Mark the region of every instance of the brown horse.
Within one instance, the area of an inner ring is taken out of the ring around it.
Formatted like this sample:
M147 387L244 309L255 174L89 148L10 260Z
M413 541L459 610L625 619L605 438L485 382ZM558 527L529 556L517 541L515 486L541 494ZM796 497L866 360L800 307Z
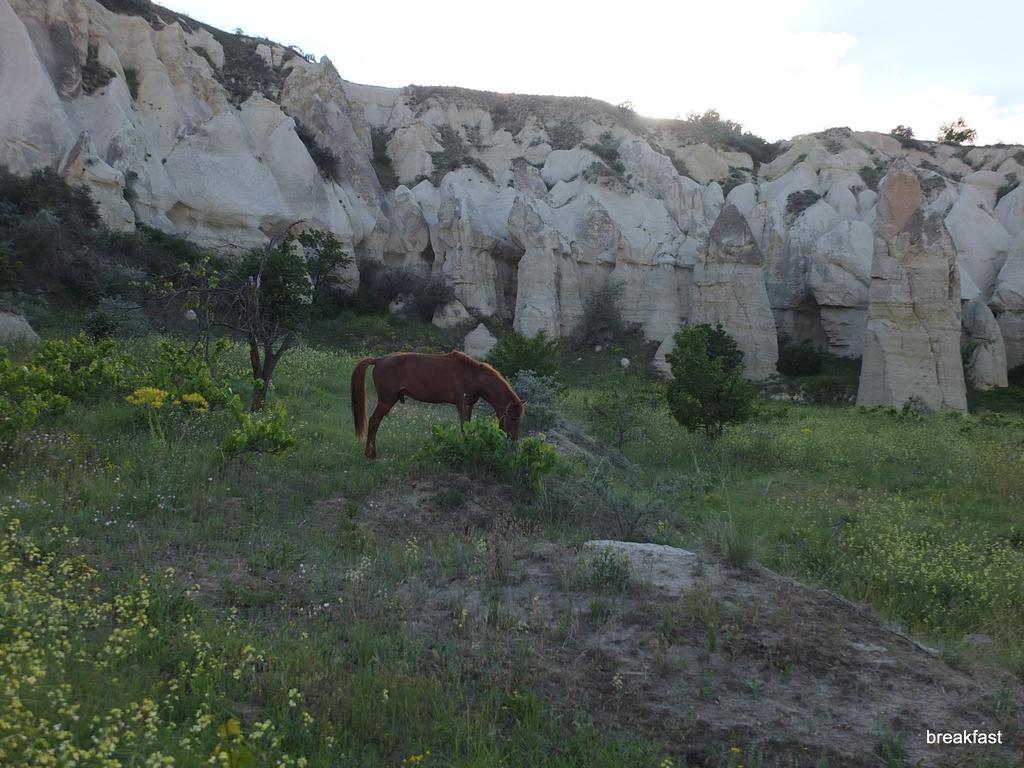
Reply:
M458 408L460 424L470 419L474 405L480 398L489 403L497 414L501 428L512 440L516 439L525 403L497 370L458 351L445 354L396 353L378 358L365 358L358 361L352 374L351 387L352 408L356 434L362 438L366 424L365 374L368 367L374 366L373 379L378 399L376 407L370 418L366 441L365 456L376 459L375 437L381 421L394 405L408 397L425 403L452 403Z

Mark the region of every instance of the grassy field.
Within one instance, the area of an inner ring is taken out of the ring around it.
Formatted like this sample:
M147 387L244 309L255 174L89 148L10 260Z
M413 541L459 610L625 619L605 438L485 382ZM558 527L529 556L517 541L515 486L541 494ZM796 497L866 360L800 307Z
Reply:
M22 435L2 461L0 688L0 763L51 765L198 765L212 758L224 765L413 766L684 766L671 744L623 730L596 729L586 711L560 708L530 685L530 634L509 630L501 643L453 642L468 628L456 605L446 634L416 630L426 584L469 573L488 589L501 589L502 544L452 530L388 532L366 505L378 495L444 469L422 457L433 424L454 422L454 408L402 404L386 419L377 442L382 459L367 463L352 430L347 389L357 354L408 345L443 350L452 338L412 320L350 318L313 329L315 344L294 350L282 362L270 402L284 404L297 442L285 455L225 459L218 449L231 420L225 411L153 425L117 393L86 402ZM579 484L598 471L636 520L635 539L720 550L737 565L750 559L876 607L957 662L978 653L1020 674L1024 663L1024 423L1018 415L926 415L764 402L756 421L730 429L713 447L678 427L643 374L643 348L566 354L556 411L590 430L602 430L586 403L600 392L629 391L640 394L639 430L628 435L617 463L565 461L537 497L522 488L508 502L547 539L572 543L612 533L608 519L573 506ZM707 755L710 766L766 765L744 745L722 744ZM989 635L993 644L980 653L962 639L973 632ZM151 353L151 341L126 342L139 360ZM622 353L636 362L623 371Z

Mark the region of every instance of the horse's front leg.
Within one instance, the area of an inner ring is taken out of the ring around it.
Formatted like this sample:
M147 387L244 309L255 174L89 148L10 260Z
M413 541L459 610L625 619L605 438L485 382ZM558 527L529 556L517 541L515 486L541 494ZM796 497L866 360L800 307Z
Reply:
M476 399L463 394L457 406L459 412L460 426L460 430L464 429L464 424L472 418L472 413L476 400Z

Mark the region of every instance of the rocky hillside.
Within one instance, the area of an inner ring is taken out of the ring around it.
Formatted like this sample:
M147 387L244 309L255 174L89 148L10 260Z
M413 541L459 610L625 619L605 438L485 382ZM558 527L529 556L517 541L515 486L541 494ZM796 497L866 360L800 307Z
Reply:
M776 330L842 356L863 355L871 297L909 310L897 315L878 309L873 333L897 349L905 321L930 301L904 290L893 300L874 261L896 252L956 262L943 290L956 291L969 308L953 307L947 337L964 321L968 371L978 386L1006 385L1006 369L1024 363L1024 156L1021 146L960 147L837 128L771 146L725 122L654 120L590 99L504 95L453 88L381 88L347 83L326 58L316 62L270 41L224 33L140 0L0 0L0 162L19 172L50 165L71 182L89 184L110 227L132 229L137 221L213 246L246 247L298 227L329 228L363 260L443 275L473 315L503 318L525 333L567 334L578 320L586 296L607 276L623 282L626 314L651 339L664 342L683 321L718 320L742 337L751 376L765 376L773 368ZM909 207L944 230L921 246L915 227L903 227L910 246L894 246L878 233L879 183L900 157L916 176L923 195L893 187L894 206ZM908 382L940 367L936 358L961 344L948 338L911 366Z

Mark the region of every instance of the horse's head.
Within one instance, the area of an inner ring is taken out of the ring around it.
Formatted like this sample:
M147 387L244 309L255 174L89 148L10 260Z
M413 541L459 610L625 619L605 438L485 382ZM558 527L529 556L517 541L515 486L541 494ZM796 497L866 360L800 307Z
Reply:
M513 391L513 396L508 402L503 410L498 414L499 424L502 430L514 441L518 439L518 429L524 413L526 400L520 398Z

